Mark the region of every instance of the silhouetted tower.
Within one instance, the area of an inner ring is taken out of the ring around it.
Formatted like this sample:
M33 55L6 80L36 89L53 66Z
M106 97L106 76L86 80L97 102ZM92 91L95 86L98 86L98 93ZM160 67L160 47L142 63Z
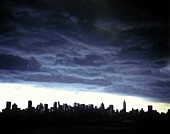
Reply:
M152 105L148 105L148 112L152 112Z
M48 112L48 104L44 104L44 111L47 112Z
M113 105L109 105L108 109L109 111L108 112L109 116L112 116L114 108Z
M30 99L28 102L28 110L31 110L32 108L32 101Z
M79 107L80 104L75 102L74 105L74 107Z
M57 102L54 102L54 107L53 105L54 110L57 110Z
M17 111L18 108L16 103L15 102L12 106L12 110L15 111Z
M41 102L38 106L37 104L37 109L36 107L37 112L41 113L43 110L43 104Z
M100 110L104 110L105 108L103 103L102 101L100 108Z
M123 103L123 109L125 113L126 111L126 104L125 99Z
M141 107L140 113L144 113L143 107L142 109Z
M114 106L113 105L109 105L109 110L113 111L114 110Z
M105 107L103 103L104 102L102 102L99 109L102 116L105 114Z
M6 102L6 110L11 110L11 102Z
M67 104L63 104L63 110L65 113L68 107L68 105Z
M167 116L170 123L170 109L168 109L167 114Z

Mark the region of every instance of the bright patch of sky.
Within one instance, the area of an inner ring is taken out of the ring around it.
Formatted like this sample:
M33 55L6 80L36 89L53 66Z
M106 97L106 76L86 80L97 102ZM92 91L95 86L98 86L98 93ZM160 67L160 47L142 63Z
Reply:
M146 112L147 110L147 106L149 105L153 105L153 109L157 110L158 112L162 112L166 113L170 105L169 103L160 103L152 102L146 99L138 97L129 96L125 96L121 95L104 93L94 92L86 92L82 91L76 92L73 90L67 91L69 90L61 90L60 87L53 88L49 88L47 89L42 87L38 87L30 85L24 84L4 83L0 83L0 111L5 108L6 104L6 101L10 101L17 104L19 108L23 109L27 108L27 104L28 100L32 100L33 101L33 105L35 108L38 104L42 103L45 104L45 103L49 104L49 107L52 107L54 102L56 101L60 101L60 104L66 103L69 105L73 106L74 102L76 102L82 104L93 104L99 108L102 102L105 104L105 108L106 108L110 105L114 105L114 110L118 109L120 111L123 107L123 102L125 99L127 107L127 111L130 111L132 108L141 110L139 109L143 108Z

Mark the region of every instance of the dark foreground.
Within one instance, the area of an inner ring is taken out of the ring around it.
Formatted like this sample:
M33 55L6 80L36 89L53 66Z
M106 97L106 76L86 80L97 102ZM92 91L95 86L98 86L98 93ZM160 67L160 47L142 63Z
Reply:
M160 116L160 119L156 116L151 117L153 116L147 115L142 119L143 115L142 117L140 116L135 119L132 120L133 115L130 119L127 114L123 115L116 116L111 118L107 117L103 118L78 118L74 117L70 118L66 117L58 118L49 118L49 115L47 119L46 116L40 116L38 119L37 116L32 115L18 116L2 114L0 119L1 125L1 131L5 134L9 134L7 133L14 134L121 134L134 133L138 134L149 133L158 133L156 132L167 133L169 130L170 126L170 122L169 118L162 118L165 116Z
M60 126L43 126L42 128L38 128L27 130L28 129L22 130L24 129L13 130L9 132L12 134L16 133L21 134L116 134L131 133L135 133L140 134L149 132L152 133L160 132L160 131L164 133L165 131L166 133L168 129L165 130L163 127L163 130L155 128L144 128L144 129L141 127L137 128L135 127L131 127L117 126L119 127L111 126L99 126L101 125L93 126L79 126L81 125L76 126L72 125L68 126L64 126L58 125Z
M38 106L36 109L28 104L28 109L21 110L17 107L15 103L11 110L9 101L6 108L0 114L0 118L1 126L0 124L1 131L5 134L9 134L7 133L14 134L121 134L134 133L136 134L151 133L151 134L160 132L163 133L168 133L170 126L170 110L166 113L159 113L155 110L152 110L152 108L150 105L147 112L135 110L128 112L127 113L125 108L119 112L113 110L113 106L106 109L102 107L98 109L91 106L90 107L82 106L70 107L66 105L62 106L60 104L58 108L54 105L53 109L49 110L47 104L45 104L45 108L42 107L42 105Z
M21 124L15 123L17 124L13 124L9 123L9 124L6 123L0 126L2 127L1 131L5 134L9 133L12 134L117 134L134 133L138 134L149 133L155 133L159 132L163 133L167 133L170 126L170 124L160 123L152 123L154 124L147 123L143 124L124 122L126 123L100 123L96 124L92 123L59 123L61 124L55 123L45 123L35 124L33 121L32 123L28 122L28 123Z

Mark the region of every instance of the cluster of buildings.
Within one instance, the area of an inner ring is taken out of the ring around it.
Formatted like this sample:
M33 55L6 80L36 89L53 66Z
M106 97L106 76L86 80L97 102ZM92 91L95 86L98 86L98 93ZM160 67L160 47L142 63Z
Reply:
M12 104L8 101L7 103L6 101L6 108L2 110L2 113L8 113L12 112L15 113L28 112L32 113L31 112L36 114L36 113L40 114L49 113L54 113L54 112L59 115L61 115L61 114L66 116L73 115L78 116L80 113L85 115L87 111L89 115L89 112L94 113L98 111L99 112L104 115L105 114L107 114L111 116L114 112L116 112L118 113L119 111L117 110L115 111L113 105L109 105L109 107L107 108L105 108L104 103L101 103L101 106L98 108L92 104L87 105L83 104L80 104L75 102L73 106L68 105L65 103L61 105L59 101L53 103L53 107L49 107L48 104L44 104L44 105L41 103L35 107L32 106L32 102L30 99L28 102L28 107L26 109L22 109L21 111L20 107L19 109L16 103ZM123 108L120 112L122 113L126 113L126 103L125 100L123 104Z
M27 108L22 110L19 108L18 107L16 103L15 103L11 105L11 102L6 102L6 108L2 110L2 113L13 112L25 112L40 113L38 114L45 113L53 113L53 112L67 116L72 115L78 116L80 114L86 114L87 111L88 115L90 113L110 116L110 117L114 114L127 114L126 107L126 103L124 99L123 103L123 109L119 111L118 109L114 110L114 106L113 105L109 105L109 107L105 108L104 103L101 103L100 107L98 108L92 104L87 105L83 104L80 104L75 102L73 107L64 103L62 106L58 100L58 102L54 102L53 107L51 107L49 108L48 104L44 104L44 105L41 103L35 107L32 106L32 102L30 99L28 102L28 106ZM147 113L158 113L155 109L154 111L152 105L151 104L150 106L149 104ZM144 113L143 107L141 110L135 109L131 108L133 109L128 113ZM170 109L169 109L167 113L170 113Z
M27 109L22 109L18 108L17 104L11 104L11 102L6 102L6 108L1 111L3 112L0 112L0 120L5 123L7 124L12 123L11 126L16 125L28 126L28 124L33 126L45 124L79 124L85 123L100 124L105 124L103 123L111 124L136 125L136 124L140 125L142 124L148 126L154 126L155 124L158 126L165 126L170 124L170 108L167 113L158 113L155 109L154 111L152 105L148 105L148 111L145 112L142 108L141 110L131 108L133 109L127 113L126 108L126 103L124 99L123 103L123 107L120 111L116 109L115 111L113 105L109 105L106 109L104 103L101 103L100 107L95 106L92 104L87 105L83 104L80 104L75 102L73 106L68 105L65 103L61 105L60 102L54 102L52 107L49 107L48 104L43 104L41 103L35 107L33 107L31 99L30 101L29 99Z

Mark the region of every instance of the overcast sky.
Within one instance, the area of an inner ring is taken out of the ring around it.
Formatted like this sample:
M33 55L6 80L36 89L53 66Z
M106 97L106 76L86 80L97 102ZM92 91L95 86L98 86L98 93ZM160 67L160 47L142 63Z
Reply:
M150 1L140 0L138 1L132 0L46 0L1 0L0 5L0 83L26 83L32 85L37 85L40 87L49 87L55 89L61 87L61 90L69 89L69 86L74 91L100 92L114 94L118 94L148 98L153 101L158 102L170 103L170 44L168 38L169 18L168 3L166 0L158 1Z

